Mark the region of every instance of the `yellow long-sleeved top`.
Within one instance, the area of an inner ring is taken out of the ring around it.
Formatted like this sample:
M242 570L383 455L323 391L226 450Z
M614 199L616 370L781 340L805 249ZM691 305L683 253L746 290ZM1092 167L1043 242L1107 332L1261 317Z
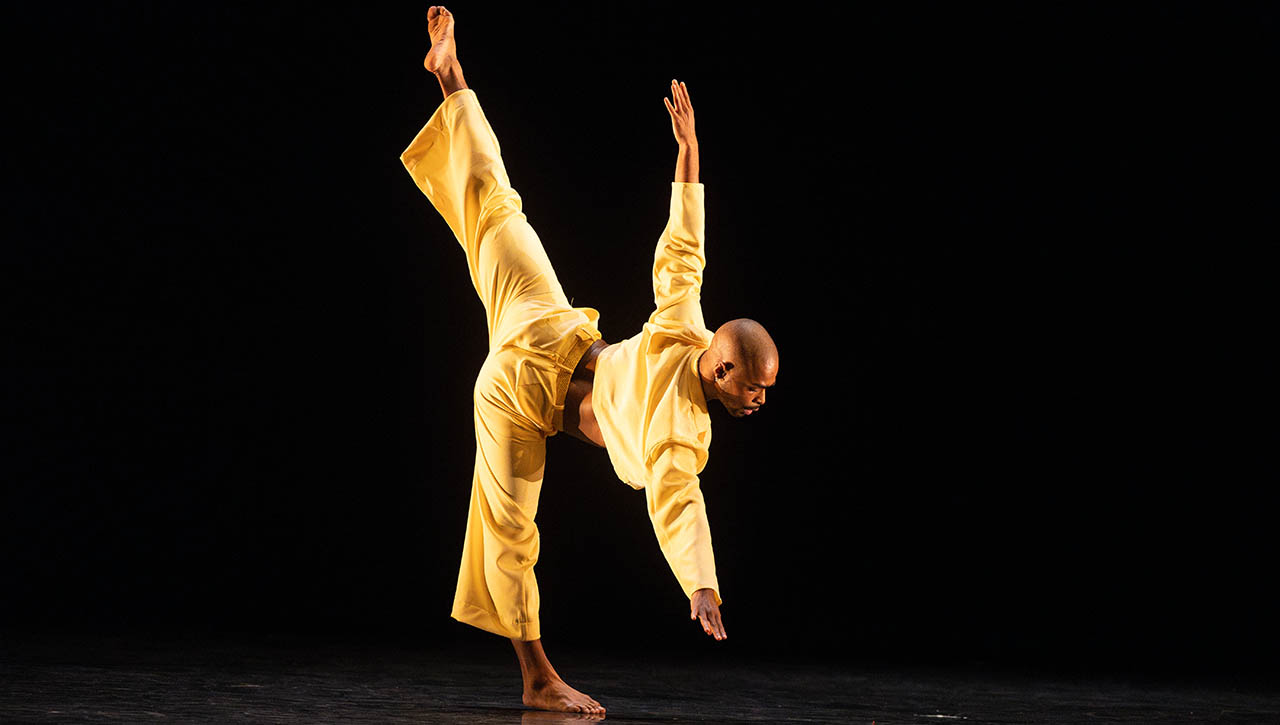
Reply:
M656 248L653 275L655 309L640 334L604 349L597 360L592 397L593 409L617 475L624 483L645 491L648 510L660 547L687 597L700 588L713 589L717 604L721 603L709 526L698 476L706 464L711 436L710 419L697 368L698 360L710 344L712 333L706 329L699 300L704 266L704 186L700 183L673 182L669 219Z

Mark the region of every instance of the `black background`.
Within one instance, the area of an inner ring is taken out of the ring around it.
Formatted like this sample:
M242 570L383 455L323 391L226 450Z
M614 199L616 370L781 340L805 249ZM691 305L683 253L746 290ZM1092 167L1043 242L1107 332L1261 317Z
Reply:
M662 99L673 76L688 82L698 121L708 232L703 307L710 326L744 315L764 322L781 347L781 374L763 413L741 422L713 409L714 453L703 474L730 639L717 645L700 634L654 540L641 495L615 479L605 453L563 436L553 437L539 515L544 637L567 647L781 658L825 657L1232 674L1275 667L1276 425L1271 386L1277 195L1273 134L1276 8L1266 3L857 4L842 11L809 4L462 5L455 5L460 60L500 140L512 182L575 304L597 307L607 341L633 336L651 309L650 256L664 222L676 151ZM423 69L426 5L403 3L338 10L299 3L221 7L119 4L11 11L6 257L5 376L0 624L8 631L298 632L480 646L486 636L448 619L473 465L470 388L485 353L484 319L456 242L397 158L440 101L439 86Z

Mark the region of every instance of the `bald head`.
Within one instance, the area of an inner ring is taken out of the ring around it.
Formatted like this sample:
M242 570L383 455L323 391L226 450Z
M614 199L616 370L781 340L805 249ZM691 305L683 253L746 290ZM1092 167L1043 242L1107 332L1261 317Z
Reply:
M743 318L729 321L718 328L714 334L707 352L700 362L700 372L705 380L711 384L713 393L707 397L717 399L735 416L749 415L764 404L767 389L775 384L779 363L778 352L774 342L763 326L752 320Z
M771 376L776 373L778 362L778 353L775 343L764 327L754 320L739 318L725 323L718 328L714 334L710 347L718 360L725 361L752 368L757 372Z

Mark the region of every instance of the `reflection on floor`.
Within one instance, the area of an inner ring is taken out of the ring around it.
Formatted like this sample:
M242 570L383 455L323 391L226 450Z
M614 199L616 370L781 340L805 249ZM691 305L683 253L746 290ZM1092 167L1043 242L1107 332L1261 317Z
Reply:
M326 722L502 724L593 722L602 718L534 712L522 707L515 657L498 646L463 654L396 648L275 641L254 643L112 638L28 637L5 637L0 652L0 722L80 722L303 723ZM610 723L931 723L1170 723L1193 722L1280 723L1280 700L1275 689L1144 685L1107 680L1017 677L974 671L868 671L789 663L660 663L601 656L560 655L555 664L567 681L605 704Z

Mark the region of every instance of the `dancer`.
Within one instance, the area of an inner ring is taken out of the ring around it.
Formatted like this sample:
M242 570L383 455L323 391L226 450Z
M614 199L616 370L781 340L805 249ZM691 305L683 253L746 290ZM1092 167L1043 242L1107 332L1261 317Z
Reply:
M667 224L656 249L653 278L656 308L637 336L611 346L600 338L595 309L571 307L507 177L497 140L464 76L456 54L453 14L440 5L427 10L431 46L423 65L437 77L445 99L400 158L411 176L445 220L464 249L474 286L486 310L490 349L474 387L475 465L469 513L452 615L457 620L511 639L522 671L524 704L538 709L603 715L605 707L565 683L552 667L540 642L538 589L533 570L539 554L539 534L534 522L543 475L546 438L561 431L606 450L621 481L643 491L659 545L690 603L690 617L717 641L725 639L709 526L697 476L706 464L711 433L708 403L718 401L735 417L749 417L765 403L767 389L775 384L779 357L772 339L760 324L744 318L727 322L712 333L705 327L700 305L703 253L703 186L698 180L698 150L692 105L685 84L672 80L671 98L664 100L679 149Z

